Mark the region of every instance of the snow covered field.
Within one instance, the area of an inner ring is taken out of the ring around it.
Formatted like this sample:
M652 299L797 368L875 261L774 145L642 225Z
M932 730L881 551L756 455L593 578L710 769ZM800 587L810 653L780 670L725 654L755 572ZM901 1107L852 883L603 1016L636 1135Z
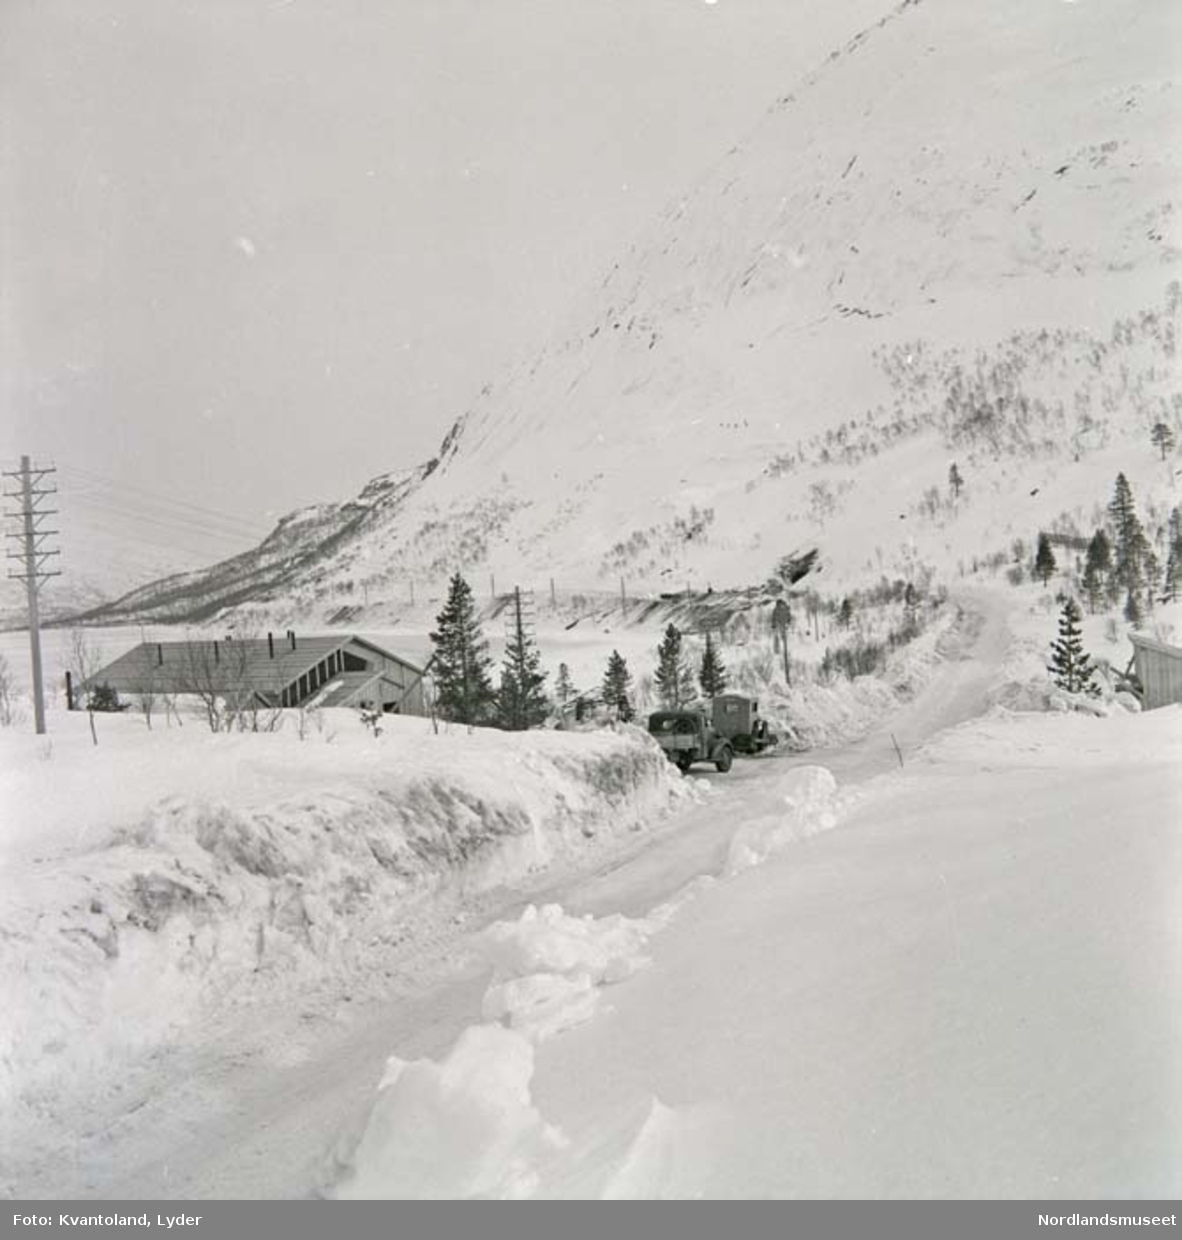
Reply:
M825 833L785 829L782 850L715 883L700 884L678 913L631 944L594 1016L555 1037L546 1027L516 1033L488 1023L467 1030L441 1063L391 1061L367 1128L339 1190L342 1194L666 1197L1172 1197L1182 1191L1177 1152L1182 1146L1182 941L1176 880L1182 858L1182 708L1141 716L1017 716L1001 711L943 734L904 773L873 780L842 808L822 772L789 788L810 793L788 810ZM536 958L560 949L570 923L556 910L523 926Z
M16 810L4 851L7 1120L3 1133L7 1191L24 1196L298 1196L303 1194L482 1196L1166 1195L1176 1191L1182 1096L1177 1055L1182 950L1175 888L1181 820L1182 710L1110 715L979 713L1015 658L1000 599L979 594L975 621L941 637L913 699L852 744L741 763L728 775L682 778L634 734L432 735L426 721L400 720L374 740L350 713L323 733L217 736L104 717L96 750L80 716L57 715L53 743L4 733L2 798Z

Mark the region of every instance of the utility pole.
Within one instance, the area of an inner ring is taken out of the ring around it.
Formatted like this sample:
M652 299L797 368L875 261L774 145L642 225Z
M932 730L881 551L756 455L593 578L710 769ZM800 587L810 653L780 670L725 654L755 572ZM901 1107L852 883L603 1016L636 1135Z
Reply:
M26 582L34 700L35 730L38 736L46 732L39 622L38 593L41 583L48 578L60 575L60 571L47 569L43 566L52 557L61 554L58 550L44 548L45 540L58 534L57 530L43 528L41 522L58 511L42 507L42 501L48 496L56 494L56 487L42 487L43 479L57 471L53 467L33 468L28 456L22 456L20 471L4 471L3 476L18 481L20 490L4 490L5 498L18 501L19 507L14 510L6 510L5 516L19 523L19 532L7 532L7 537L21 540L23 548L5 553L8 559L18 561L22 571L9 570L9 578Z
M773 631L779 638L779 642L783 655L785 679L787 686L791 687L791 680L790 659L788 641L788 629L791 619L790 607L784 599L778 599L773 609L772 620Z

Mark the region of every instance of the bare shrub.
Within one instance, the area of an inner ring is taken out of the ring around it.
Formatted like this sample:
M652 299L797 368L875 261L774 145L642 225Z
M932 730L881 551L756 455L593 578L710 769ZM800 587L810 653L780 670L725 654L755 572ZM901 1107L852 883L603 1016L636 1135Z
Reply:
M0 653L0 726L11 727L17 720L17 712L14 697L14 683L11 669L5 657Z

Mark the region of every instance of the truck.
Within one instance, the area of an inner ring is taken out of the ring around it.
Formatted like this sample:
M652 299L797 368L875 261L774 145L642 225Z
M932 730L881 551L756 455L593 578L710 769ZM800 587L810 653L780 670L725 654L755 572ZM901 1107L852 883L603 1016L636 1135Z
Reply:
M648 730L671 760L684 772L696 762L712 762L721 774L730 771L735 751L729 740L719 734L708 717L700 710L686 709L661 711L650 714L648 721Z
M735 752L741 754L757 754L776 745L779 739L759 714L759 705L757 700L742 694L724 693L713 698L712 711L712 725L717 734L729 742Z

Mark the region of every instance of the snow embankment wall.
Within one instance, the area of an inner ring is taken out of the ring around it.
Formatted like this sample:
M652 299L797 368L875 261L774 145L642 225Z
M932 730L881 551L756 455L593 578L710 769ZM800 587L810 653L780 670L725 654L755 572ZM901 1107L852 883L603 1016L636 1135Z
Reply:
M0 1030L0 1088L11 1102L39 1103L69 1092L69 1082L215 1019L227 1008L360 980L404 941L446 921L464 901L584 848L595 834L630 831L694 792L643 733L631 728L580 735L453 730L434 735L425 720L391 720L375 738L346 713L337 733L214 736L194 728L148 731L139 719L103 718L100 746L91 746L83 716L66 716L52 745L7 734L0 785L11 826L0 846L5 878L0 895L0 988L7 998Z

